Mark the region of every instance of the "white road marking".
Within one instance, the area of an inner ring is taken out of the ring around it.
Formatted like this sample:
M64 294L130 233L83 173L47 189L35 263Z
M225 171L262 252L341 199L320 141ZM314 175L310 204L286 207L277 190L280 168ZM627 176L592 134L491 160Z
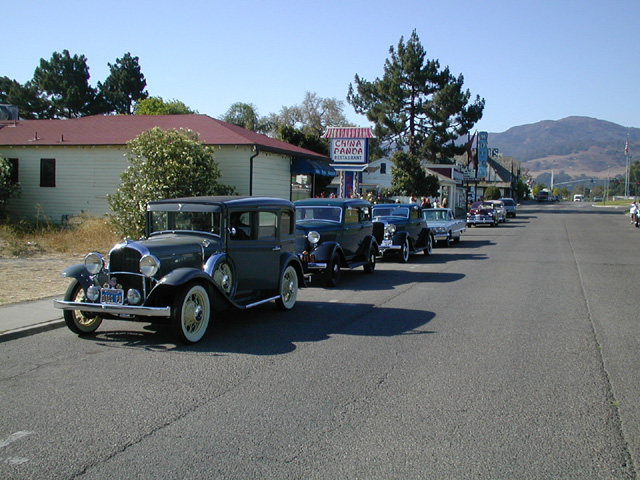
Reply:
M30 431L19 431L10 435L6 438L0 441L0 448L3 448L20 439L24 437L34 433ZM0 463L3 463L15 465L22 464L28 462L29 460L28 458L16 457L0 457Z

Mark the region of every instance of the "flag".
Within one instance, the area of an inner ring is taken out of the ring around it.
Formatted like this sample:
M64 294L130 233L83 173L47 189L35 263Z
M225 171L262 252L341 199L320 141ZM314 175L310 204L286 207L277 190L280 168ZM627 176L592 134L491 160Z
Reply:
M629 153L629 143L627 138L625 146L625 155L628 155Z
M467 165L471 164L473 162L474 167L476 167L476 161L472 151L473 142L477 132L475 132L468 141L466 146L468 161ZM469 139L469 134L468 137Z

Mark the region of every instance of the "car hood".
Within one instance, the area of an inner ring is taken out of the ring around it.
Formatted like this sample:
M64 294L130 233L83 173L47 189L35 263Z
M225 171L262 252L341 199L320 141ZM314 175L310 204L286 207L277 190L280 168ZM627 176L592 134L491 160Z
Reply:
M126 242L118 245L110 251L110 271L137 271L137 263L143 255L154 255L160 262L160 268L156 276L158 278L169 272L181 267L196 268L201 268L205 260L213 254L223 250L223 242L219 237L211 235L193 233L161 233L144 240Z

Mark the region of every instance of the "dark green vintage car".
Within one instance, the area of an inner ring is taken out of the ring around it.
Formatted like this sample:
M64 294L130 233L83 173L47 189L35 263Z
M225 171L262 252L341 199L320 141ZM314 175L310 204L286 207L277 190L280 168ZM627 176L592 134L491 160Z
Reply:
M375 268L378 246L373 234L373 226L371 212L371 205L368 201L360 199L316 198L296 201L296 227L299 233L298 245L296 249L306 271L323 279L326 286L332 287L338 284L342 267L352 269L363 265L365 273L372 273Z
M276 198L256 197L193 197L153 201L147 205L145 238L138 241L127 241L117 245L110 251L107 262L99 253L88 253L84 263L67 268L61 275L72 279L63 301L54 299L54 306L64 310L64 319L70 329L80 335L91 334L99 327L103 319L168 319L176 336L185 344L198 342L205 334L213 314L231 308L246 309L274 300L281 309L289 310L295 305L299 286L305 286L302 264L295 253L295 208L292 202Z

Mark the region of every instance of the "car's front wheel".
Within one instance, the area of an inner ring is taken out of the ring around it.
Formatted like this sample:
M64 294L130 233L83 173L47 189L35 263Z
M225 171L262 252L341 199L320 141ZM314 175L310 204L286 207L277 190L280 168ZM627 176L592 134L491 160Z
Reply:
M376 250L375 245L371 244L368 251L367 258L367 262L364 266L364 269L365 273L369 273L369 274L374 272L376 264Z
M179 339L182 343L191 344L200 341L206 332L209 324L211 313L211 304L209 294L206 288L202 285L198 283L191 283L184 288L176 297L173 304L171 323L173 332Z
M340 263L339 254L336 252L334 252L328 265L325 274L325 285L328 287L334 287L338 284L340 277Z
M103 319L94 313L77 310L64 310L63 315L66 325L70 330L79 335L86 335L94 333L101 324ZM65 294L64 300L74 302L86 302L85 294L81 284L75 278L70 284Z
M399 255L399 261L402 263L406 263L409 261L410 251L410 246L408 236L403 243L400 250Z
M295 269L292 265L288 265L283 272L280 283L280 297L276 299L276 303L280 309L284 311L292 309L296 303L298 291L298 277Z
M427 244L425 250L424 248L424 253L425 255L429 256L433 253L434 239L434 238L430 233L427 238Z

